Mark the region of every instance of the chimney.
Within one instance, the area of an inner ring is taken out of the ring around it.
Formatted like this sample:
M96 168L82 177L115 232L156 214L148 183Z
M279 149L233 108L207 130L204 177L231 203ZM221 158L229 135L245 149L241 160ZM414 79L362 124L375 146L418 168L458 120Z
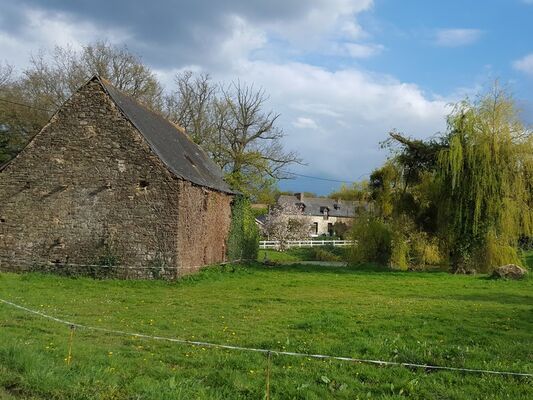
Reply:
M295 195L300 202L303 202L304 200L304 193L302 192L298 193L295 193Z

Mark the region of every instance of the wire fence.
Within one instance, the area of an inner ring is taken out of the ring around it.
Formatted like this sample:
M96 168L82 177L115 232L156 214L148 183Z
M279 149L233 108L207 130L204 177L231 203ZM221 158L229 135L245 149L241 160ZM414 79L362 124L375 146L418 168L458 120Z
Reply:
M142 339L158 341L165 341L185 345L198 346L246 352L261 353L266 355L270 358L271 355L298 357L310 359L333 360L347 362L382 366L403 367L417 369L421 369L425 371L435 370L440 371L451 371L469 373L533 378L533 373L479 369L423 364L417 363L367 359L343 356L336 356L332 355L294 352L269 349L248 347L184 339L162 336L158 336L101 327L96 327L65 320L44 313L0 298L0 303L55 322L64 325L69 326L71 330L75 329L82 329L121 336L135 337ZM69 354L67 358L70 364L72 357L72 335L69 346ZM268 368L270 368L270 362Z

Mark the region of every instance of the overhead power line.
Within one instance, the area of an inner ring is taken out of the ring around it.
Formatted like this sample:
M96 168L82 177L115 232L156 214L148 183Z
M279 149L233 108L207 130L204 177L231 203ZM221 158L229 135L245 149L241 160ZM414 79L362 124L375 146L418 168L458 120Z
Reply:
M54 111L47 109L41 108L26 104L9 100L4 98L0 98L0 101L3 102L7 103L24 107L52 113Z
M326 181L340 183L350 183L348 184L354 183L351 181L339 180L327 178L325 178L313 176L302 174L286 171L283 172L296 176L303 177L311 179Z
M308 175L296 173L288 171L281 171L288 174L300 177L304 177L306 178L325 181L339 183L344 183L351 184L356 183L356 180L352 181L345 180L341 180L326 178ZM357 179L358 179L366 175L370 175L367 173L365 173L360 175Z
M324 181L337 183L341 183L352 184L362 177L370 173L365 173L360 175L357 179L352 181L346 180L340 180L320 177L302 174L297 173L288 171L282 171L282 172L295 176ZM53 113L54 111L47 109L36 107L28 104L12 101L4 98L0 98L0 101L3 102L28 108L42 111L46 112Z

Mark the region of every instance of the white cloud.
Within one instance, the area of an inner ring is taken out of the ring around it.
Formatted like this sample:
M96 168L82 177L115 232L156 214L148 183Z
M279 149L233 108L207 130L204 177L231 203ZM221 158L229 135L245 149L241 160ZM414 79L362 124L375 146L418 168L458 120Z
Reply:
M370 9L373 5L374 0L319 0L317 1L307 1L307 11L299 16L299 18L291 21L281 20L266 23L264 27L275 32L280 36L300 46L313 46L322 43L324 36L328 36L340 37L351 40L361 39L367 35L356 19L357 14Z
M175 79L176 75L182 73L186 71L190 71L195 73L199 73L206 72L205 69L198 65L190 64L192 65L186 65L182 67L178 68L164 69L152 69L157 78L164 88L171 88L175 83Z
M68 15L61 13L48 13L41 10L26 8L23 12L25 23L21 30L15 34L0 29L0 52L2 58L19 68L24 68L28 64L30 54L34 54L41 49L51 49L55 46L69 46L77 50L84 44L103 37L112 44L126 42L130 37L126 31L115 29L100 29L90 22L72 20Z
M279 59L290 56L335 54L355 58L365 58L379 53L383 48L377 44L362 44L356 42L369 37L358 21L359 14L372 8L374 0L272 0L268 2L261 0L231 0L214 3L210 0L197 0L193 2L166 0L153 0L152 6L142 10L127 6L125 0L115 0L115 7L120 8L120 3L125 3L120 13L100 13L107 5L107 0L93 0L91 4L32 0L21 0L15 4L6 0L0 0L5 15L0 15L0 57L8 59L17 65L26 63L27 54L41 48L47 48L68 43L75 48L97 39L106 39L112 42L127 42L131 50L143 55L148 62L158 69L180 68L184 65L202 65L210 71L224 69L236 59L248 56L252 51L261 50L263 56ZM160 22L146 25L147 20ZM341 46L336 43L350 43Z
M255 60L242 60L231 73L243 80L264 87L270 95L270 106L282 115L279 120L287 135L285 142L288 149L297 150L307 164L305 171L323 176L329 176L344 179L356 177L380 165L387 154L378 145L392 128L420 138L427 137L445 129L445 115L450 111L447 105L450 99L434 98L426 94L416 85L401 82L391 76L366 73L354 68L332 71L308 64L291 62L277 63ZM226 74L216 78L231 79Z
M311 118L303 117L299 117L293 122L293 126L303 129L317 129L318 127L317 123L312 119Z
M27 21L25 28L26 34L34 40L38 41L47 45L53 44L63 46L69 45L79 47L84 43L90 41L96 37L105 35L108 41L112 43L117 43L126 41L130 36L125 32L117 30L104 30L103 32L90 22L78 21L73 20L63 13L47 13L41 10L35 9L27 9L26 13Z
M348 39L355 40L366 38L368 35L361 26L361 25L354 20L346 21L340 26L340 33Z
M333 110L330 105L325 104L321 103L310 103L304 100L302 101L296 102L293 104L291 104L291 108L295 110L303 111L307 113L311 113L315 115L334 117L338 118L342 115Z
M533 76L533 53L531 53L518 60L517 60L513 63L513 67L517 70L525 73L529 75ZM533 0L531 0L531 1L533 5Z
M477 29L458 29L442 29L437 31L436 34L435 43L440 46L447 47L456 47L468 45L472 44L478 41L482 35L484 31Z
M297 18L290 19L280 16L269 21L265 21L257 26L265 32L270 39L274 39L278 47L270 54L277 58L281 45L287 54L292 55L296 54L301 55L307 54L338 55L355 58L367 58L382 51L378 45L364 45L355 42L364 39L368 39L370 35L366 32L358 21L359 14L372 8L374 0L309 0L299 4L306 4L306 11L299 14ZM345 46L341 43L351 43Z
M356 43L346 43L342 46L348 55L353 58L368 58L376 55L380 53L385 47L381 45L367 45Z
M370 43L370 44L357 43L353 42L333 41L322 47L324 47L322 51L323 55L344 57L356 59L366 59L380 54L385 48L383 45Z
M249 54L252 51L262 47L267 43L266 32L254 27L241 17L235 15L228 18L229 29L231 33L220 45L217 52L221 58L229 60L238 59Z
M279 123L286 133L285 145L288 149L298 151L308 165L303 173L313 174L342 179L354 179L380 165L387 154L379 148L379 142L385 138L388 131L394 128L417 137L426 137L445 128L446 105L450 98L443 99L426 94L415 84L401 82L392 76L367 72L355 67L322 67L302 62L291 62L286 53L311 51L320 56L333 53L356 58L370 57L384 50L383 46L376 44L364 44L356 41L369 38L356 19L358 13L372 7L372 0L312 0L306 13L296 12L293 16L278 15L257 20L242 13L224 13L222 28L206 29L206 22L191 21L192 30L168 43L147 40L132 28L105 29L105 25L58 12L24 11L27 22L16 34L0 28L0 51L7 60L18 66L24 65L30 51L69 43L75 47L96 39L106 37L113 42L129 44L134 50L143 49L144 62L155 66L154 71L166 87L171 86L176 73L185 69L208 72L217 80L228 82L237 78L244 82L263 88L270 96L269 104L274 111L281 113ZM279 49L278 40L289 48ZM289 2L296 7L302 7L300 2ZM158 63L157 57L164 58L165 64ZM260 2L260 6L271 7L267 2Z

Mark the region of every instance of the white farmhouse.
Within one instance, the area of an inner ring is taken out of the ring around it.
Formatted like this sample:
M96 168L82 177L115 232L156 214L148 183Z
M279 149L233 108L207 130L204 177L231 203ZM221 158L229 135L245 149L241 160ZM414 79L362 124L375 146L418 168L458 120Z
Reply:
M299 208L305 218L309 221L310 231L310 237L317 237L322 235L333 236L337 233L336 230L342 223L346 227L351 225L359 210L364 209L368 209L368 203L353 201L338 200L327 198L306 197L303 193L296 193L293 195L281 195L278 199L277 204L282 207L289 206L295 206Z

